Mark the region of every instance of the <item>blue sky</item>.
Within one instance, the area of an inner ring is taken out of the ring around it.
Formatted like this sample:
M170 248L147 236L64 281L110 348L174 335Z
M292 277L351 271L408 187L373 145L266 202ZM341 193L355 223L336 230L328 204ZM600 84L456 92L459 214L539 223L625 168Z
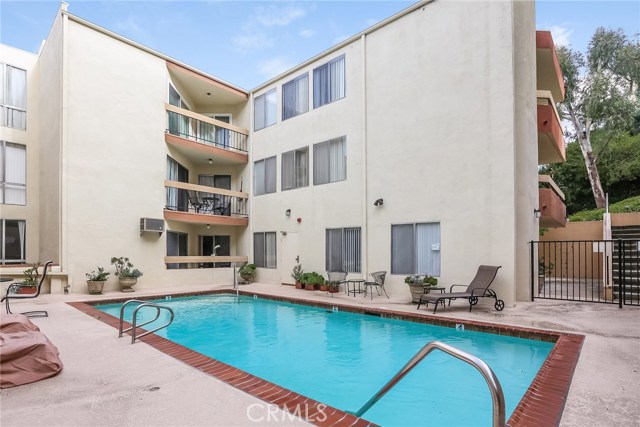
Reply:
M379 21L403 9L414 2L408 1L277 1L88 1L68 0L71 13L138 42L245 89L250 89ZM640 33L640 1L554 1L536 1L537 29L551 29L557 44L569 44L585 52L593 31L599 26L624 29L628 35ZM60 1L0 1L0 42L36 53L41 41L46 38Z

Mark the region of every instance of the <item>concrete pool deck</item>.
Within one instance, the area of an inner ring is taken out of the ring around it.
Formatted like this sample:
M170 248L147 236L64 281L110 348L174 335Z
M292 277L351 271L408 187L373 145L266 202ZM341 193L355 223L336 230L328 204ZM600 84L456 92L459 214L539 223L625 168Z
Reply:
M72 301L85 301L217 289L223 287L188 287L140 290L133 294L113 292L100 296L82 294L60 295L43 295L33 302L17 302L11 305L18 312L37 308L49 310L50 317L32 319L60 350L64 368L59 376L39 382L0 391L0 425L5 426L254 426L270 425L304 426L309 424L262 401L201 372L141 342L131 346L127 338L118 339L115 329L65 304ZM539 300L496 312L487 298L469 313L464 302L453 302L455 307L438 311L437 316L583 334L585 338L560 426L640 426L640 308L626 306L622 309L612 305L575 303ZM403 311L414 313L416 309L407 296L387 298L375 296L373 300L338 293L333 297L323 292L298 291L292 287L255 283L241 286L242 290L282 296Z

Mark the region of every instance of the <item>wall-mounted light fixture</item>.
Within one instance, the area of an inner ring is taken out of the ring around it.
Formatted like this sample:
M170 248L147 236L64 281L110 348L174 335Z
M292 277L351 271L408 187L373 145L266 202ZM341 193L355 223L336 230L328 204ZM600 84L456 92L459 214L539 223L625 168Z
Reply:
M211 158L209 158L208 161L209 165L212 165L213 162Z
M287 234L287 231L280 231L281 235L283 236L287 236L288 232Z
M534 209L534 214L535 218L539 219L541 216L541 211L539 209L535 208Z
M384 202L382 198L377 199L374 203L374 206L379 207L377 206L382 206Z
M206 224L206 228L209 229L210 229L210 224Z
M287 209L285 212L286 217L290 217L291 215L291 209Z

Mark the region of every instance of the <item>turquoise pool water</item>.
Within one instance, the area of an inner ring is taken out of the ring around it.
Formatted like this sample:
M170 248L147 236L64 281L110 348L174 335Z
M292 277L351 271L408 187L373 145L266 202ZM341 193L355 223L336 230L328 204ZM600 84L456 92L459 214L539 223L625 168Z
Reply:
M156 333L177 343L319 401L344 410L355 412L383 385L426 343L433 340L440 340L481 358L495 371L505 394L507 420L514 410L552 348L552 343L470 331L460 332L450 328L330 310L269 300L223 295L164 299L161 304L170 306L175 311L175 319L171 326ZM492 404L488 388L480 373L470 366L436 350L411 372L363 417L382 426L491 426ZM120 303L96 307L118 318ZM130 321L133 305L124 318ZM155 314L155 310L147 309L148 314Z

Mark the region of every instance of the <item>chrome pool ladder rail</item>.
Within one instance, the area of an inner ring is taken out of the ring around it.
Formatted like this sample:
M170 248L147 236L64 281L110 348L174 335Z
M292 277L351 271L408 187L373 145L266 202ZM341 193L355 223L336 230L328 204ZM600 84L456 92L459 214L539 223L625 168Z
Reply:
M482 360L475 356L451 346L438 341L431 341L416 353L373 397L359 410L354 415L360 417L374 405L408 373L429 354L434 350L438 349L448 354L473 366L482 374L488 385L490 390L493 404L493 427L505 427L505 401L503 392L500 384L495 374L489 366Z
M135 343L135 340L169 326L172 322L174 318L174 312L170 307L141 300L131 299L122 304L120 309L119 324L119 333L118 337L122 337L123 333L131 331L131 338L132 336L131 344ZM170 319L164 324L150 331L147 331L139 335L136 334L137 328L141 328L141 327L156 321L160 316L161 310L167 310L170 315ZM141 324L137 325L137 312L144 307L151 307L156 309L156 314L154 318ZM127 328L123 328L125 307L132 303L140 303L134 310L132 316L132 326Z

